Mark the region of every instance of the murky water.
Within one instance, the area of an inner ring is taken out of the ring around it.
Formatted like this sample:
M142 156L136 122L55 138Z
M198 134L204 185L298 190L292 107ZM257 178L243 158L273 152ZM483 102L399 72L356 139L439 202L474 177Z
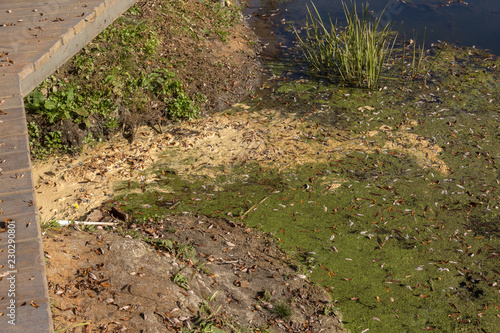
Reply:
M408 0L404 1L396 0L370 0L369 5L374 14L380 14L387 4L386 10L383 16L383 22L392 22L394 29L412 39L415 33L420 41L426 33L426 42L433 43L439 40L466 46L488 49L495 54L500 55L500 1L482 0L471 0L467 2L459 0ZM299 25L304 23L307 13L306 4L310 6L311 2L307 0L281 1L268 1L264 0L250 2L254 9L260 7L264 8L264 12L268 12L271 20L277 17L281 20L294 21ZM335 22L336 19L341 24L344 17L341 1L321 0L315 0L315 4L322 16L327 19L329 14ZM282 27L273 25L274 32L279 36L285 34ZM366 2L357 0L358 8Z

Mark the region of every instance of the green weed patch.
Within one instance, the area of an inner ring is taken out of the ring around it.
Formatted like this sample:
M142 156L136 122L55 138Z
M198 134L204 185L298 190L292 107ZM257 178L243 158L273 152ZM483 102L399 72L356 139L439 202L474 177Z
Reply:
M168 56L167 49L172 37L184 39L186 34L196 41L201 41L215 37L225 40L234 25L241 20L240 8L222 6L211 1L203 1L200 8L194 12L188 3L161 1L154 6L135 5L79 52L53 76L48 78L26 97L25 105L32 124L30 129L32 152L35 157L41 158L59 151L78 150L82 144L104 139L119 130L132 141L138 126L148 125L159 130L160 125L172 120L196 118L207 98L198 92L186 89L189 78L180 79L174 68L184 67L186 60ZM164 21L173 14L179 14L174 23ZM209 27L204 29L205 33L200 33L202 27Z

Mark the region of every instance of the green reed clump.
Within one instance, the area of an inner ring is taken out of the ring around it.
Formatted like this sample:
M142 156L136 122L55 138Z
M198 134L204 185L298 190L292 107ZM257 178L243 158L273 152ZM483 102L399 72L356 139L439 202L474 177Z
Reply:
M350 10L346 3L342 2L344 13L348 24L342 31L337 27L337 23L334 24L330 18L330 29L327 28L313 2L314 13L307 6L308 12L306 24L306 39L301 38L297 30L295 32L301 47L307 60L314 70L322 73L339 75L346 84L372 89L377 87L382 73L384 63L392 52L396 39L396 34L390 30L390 23L380 28L380 23L383 12L377 19L370 15L368 5L362 7L361 14L357 12L356 4L352 1Z

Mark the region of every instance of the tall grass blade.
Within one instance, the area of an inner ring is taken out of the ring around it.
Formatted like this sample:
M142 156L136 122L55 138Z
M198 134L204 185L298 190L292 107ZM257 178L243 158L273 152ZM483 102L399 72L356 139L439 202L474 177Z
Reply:
M392 52L396 38L395 34L391 31L389 24L379 30L382 14L377 18L373 18L370 14L368 5L362 7L361 14L359 14L355 3L351 2L350 10L346 3L342 1L343 10L347 24L341 32L337 26L337 22L333 23L330 17L330 30L326 27L314 3L312 3L313 12L307 6L308 12L306 24L306 38L302 39L296 29L295 33L306 59L314 71L340 77L344 84L375 89L378 85L385 62Z

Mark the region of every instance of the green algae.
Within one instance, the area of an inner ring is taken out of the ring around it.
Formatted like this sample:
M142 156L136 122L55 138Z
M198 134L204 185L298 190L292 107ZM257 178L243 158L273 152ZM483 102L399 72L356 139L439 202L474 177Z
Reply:
M451 188L451 183L440 176L433 177L410 160L367 155L364 159L347 159L327 165L304 166L300 169L277 172L254 166L235 168L234 173L240 175L239 184L232 173L211 182L201 179L194 183L179 182L172 185L175 174L168 177L171 186L178 186L172 197L159 199L159 193L149 189L134 199L129 193L127 202L141 199L142 204L158 201L151 207L158 216L164 202L180 202L177 210L196 212L210 216L244 220L248 224L274 234L281 242L284 249L296 255L310 271L311 278L327 288L343 312L346 325L355 331L367 328L381 332L390 327L410 331L431 327L451 332L467 325L447 316L455 314L461 320L476 320L482 327L493 328L496 322L494 304L498 290L491 285L498 279L493 272L499 269L492 260L492 252L498 249L498 239L484 233L470 232L465 223L479 223L473 219L463 219L464 203L456 200L459 194L445 195L441 187ZM364 181L350 170L373 164L375 159L382 167L378 174ZM339 175L347 181L332 193L323 184L339 179ZM401 163L406 169L394 179L394 163ZM228 183L224 190L214 192L214 184ZM416 179L410 186L401 178ZM317 185L310 177L322 178ZM255 210L243 215L256 205ZM480 215L479 210L469 214ZM490 216L490 222L499 216ZM434 186L439 181L443 187ZM428 207L429 202L438 203ZM145 214L153 213L142 209ZM249 178L241 175L252 174ZM482 317L477 317L478 309Z
M347 143L321 162L277 168L271 161L266 168L253 162L215 168L216 177L177 173L166 158L152 173L156 179L147 183L125 184L119 199L123 209L136 218L149 219L166 213L187 212L240 221L273 234L284 248L298 260L298 273L307 275L330 292L335 303L341 310L346 327L353 332L419 332L426 329L444 332L493 332L498 326L500 273L499 188L500 178L496 161L500 156L500 130L499 111L495 102L499 100L498 74L492 65L481 57L459 67L463 74L449 76L446 63L452 55L445 52L436 72L428 88L420 89L418 85L394 86L372 92L337 87L318 82L302 80L284 83L273 93L273 102L280 103L282 113L294 113L304 118L305 135L300 138L301 142L322 142L327 145L329 136L314 124L327 123L344 131L337 139ZM469 53L454 54L455 63ZM487 65L490 73L476 70Z

